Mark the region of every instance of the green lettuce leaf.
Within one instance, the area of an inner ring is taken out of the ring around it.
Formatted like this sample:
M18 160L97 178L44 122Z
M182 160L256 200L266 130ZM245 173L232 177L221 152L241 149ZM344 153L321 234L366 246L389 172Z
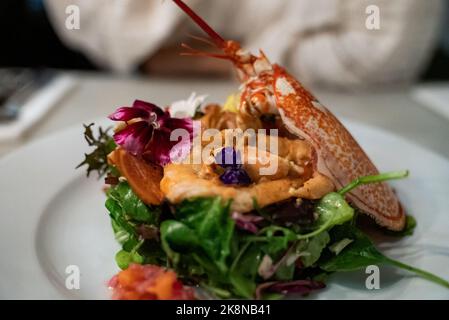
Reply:
M296 238L300 240L314 237L327 230L337 225L340 225L352 220L354 216L354 209L348 204L344 198L344 196L336 192L332 192L323 197L318 203L315 208L316 213L318 214L318 218L314 226L314 231L306 234L299 234Z
M304 267L309 267L313 265L318 261L320 257L322 252L330 241L330 237L328 232L324 231L311 238L299 241L296 247L296 254L299 256Z
M331 231L333 242L337 242L344 239L350 239L354 241L351 243L338 254L320 265L322 269L329 272L342 271L349 271L358 270L370 265L377 265L385 262L385 258L375 247L368 237L355 227L350 224L345 224L345 225L333 228Z
M174 252L193 253L200 257L206 256L219 270L223 274L228 271L228 266L226 261L231 251L231 242L234 230L234 221L230 218L229 209L229 203L223 206L221 198L201 198L182 202L176 209L176 217L179 221L171 220L164 221L161 225L161 236L165 244L165 249L171 256ZM206 264L201 258L199 258L203 263Z
M107 193L108 199L109 201L113 200L120 207L122 211L122 215L125 219L132 220L139 222L143 222L147 224L158 225L159 223L160 209L155 207L151 207L147 206L144 202L140 200L137 196L132 190L127 182L120 182L119 184L110 188Z
M233 290L236 295L246 298L253 298L258 282L258 275L259 267L264 256L267 255L274 261L278 261L285 254L287 249L296 241L296 234L289 229L277 226L269 226L259 231L258 235L247 237L242 239L243 244L239 252L233 262L230 271L229 278L233 286ZM294 264L288 266L282 265L278 268L274 277L279 280L292 280L294 271Z
M120 182L119 184L110 188L107 192L107 198L105 205L109 212L112 227L116 239L122 246L122 250L117 253L115 258L118 265L122 269L127 268L130 263L162 263L166 260L165 255L156 239L144 241L140 239L137 229L140 226L158 226L161 212L160 208L150 207L144 204L134 193L127 182Z
M338 241L346 238L354 240L337 255L321 263L320 268L328 272L351 271L361 269L371 265L376 265L385 264L397 267L408 271L414 273L418 276L429 281L436 283L449 289L449 282L433 274L428 272L403 263L399 261L392 259L382 254L374 245L366 235L351 224L346 224L332 230L333 234L334 240Z

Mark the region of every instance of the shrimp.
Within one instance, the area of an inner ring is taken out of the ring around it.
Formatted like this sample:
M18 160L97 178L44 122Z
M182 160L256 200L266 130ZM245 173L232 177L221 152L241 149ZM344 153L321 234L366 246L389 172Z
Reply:
M283 68L276 64L271 64L266 55L262 52L257 56L243 49L238 42L224 39L190 8L181 0L173 0L209 37L215 46L223 52L219 54L201 52L184 45L190 51L184 54L190 55L207 56L231 61L236 69L241 85L239 112L244 116L252 116L258 120L262 115L271 114L281 117L284 125L289 132L310 143L314 148L317 154L316 164L318 172L330 178L338 189L342 187L358 177L378 174L378 170L354 138L338 119L292 76ZM403 229L405 225L405 211L392 189L387 183L365 185L351 191L347 196L350 201L363 212L369 215L380 225L389 229L398 231Z

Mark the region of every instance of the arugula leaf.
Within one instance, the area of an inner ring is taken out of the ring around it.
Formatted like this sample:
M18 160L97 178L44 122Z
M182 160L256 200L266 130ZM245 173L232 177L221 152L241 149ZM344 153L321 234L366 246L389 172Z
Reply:
M261 247L266 254L270 255L273 259L277 259L277 253L283 250L287 249L289 243L296 242L297 236L294 232L287 228L276 226L269 226L259 231L258 236L252 237L248 237L249 240L254 241L260 241L267 242Z
M278 261L273 268L272 280L289 281L294 280L295 262L299 257L306 257L306 263L310 266L314 264L319 258L323 249L325 248L330 239L329 234L325 231L310 239L302 240L297 243L292 245L291 243L296 241L296 235L292 234L290 230L276 226L272 226L258 232L266 235L259 235L255 237L247 237L245 240L247 241L231 266L229 278L233 287L233 292L237 295L249 299L254 297L260 280L258 276L259 268L265 256L275 257ZM306 256L301 254L307 253Z
M344 196L336 192L332 192L323 197L318 203L315 208L316 213L318 214L318 218L315 224L315 230L309 233L305 234L299 234L297 237L298 240L307 239L316 236L324 231L325 231L336 225L340 225L344 223L353 219L354 215L354 209L348 204L344 198Z
M353 240L348 238L345 238L341 240L337 242L336 242L329 246L329 250L335 254L336 255L337 255L347 246L351 243L353 242Z
M85 159L75 168L77 169L87 164L87 178L92 171L97 171L100 178L108 171L109 167L107 159L108 154L112 152L116 147L116 145L113 139L109 134L110 128L103 130L100 126L98 129L98 137L95 137L92 128L94 126L94 122L88 125L84 125L84 136L89 146L95 148L91 153L85 154Z
M231 268L229 276L230 281L234 288L234 292L239 296L246 298L252 298L257 287L256 280L258 269L263 257L263 253L260 247L260 244L254 243L247 243L242 249L240 253L235 260Z
M183 253L190 252L196 250L201 247L201 242L196 233L191 229L183 223L173 220L165 220L161 225L161 235L162 241L168 245L171 249L177 252Z
M123 215L123 210L118 201L111 198L108 198L105 203L105 205L113 222L113 229L116 235L118 232L122 232L121 237L125 238L121 241L125 243L128 239L123 237L123 232L126 232L130 236L137 236L133 225L128 222Z
M274 225L261 229L255 237L251 236L247 238L250 239L254 241L266 241L271 240L275 237L281 237L284 242L294 241L298 238L297 237L296 233L287 228Z
M324 231L319 234L309 239L299 241L296 247L296 254L299 256L304 267L309 267L315 264L319 259L323 250L327 245L330 241L330 237L328 232Z
M230 218L229 211L229 203L223 206L221 198L199 198L182 202L177 208L176 213L176 217L179 221L170 220L164 221L161 225L161 236L165 245L164 248L169 255L174 256L174 252L192 253L196 254L197 260L204 264L209 264L204 258L204 253L207 257L212 262L223 275L229 270L226 261L231 251L231 242L234 230L234 221Z
M150 240L140 240L140 232L137 231L139 227L151 227L156 228L159 224L161 209L147 206L134 194L127 182L120 182L119 184L110 188L107 192L107 198L105 205L109 212L111 219L111 223L116 239L122 246L122 250L117 253L115 258L117 263L120 268L124 269L131 263L153 263L160 264L166 262L165 252L161 250L161 246L156 237Z
M286 251L291 243L296 241L296 234L289 229L277 226L269 226L259 231L257 236L248 236L241 240L243 244L239 252L234 260L230 269L229 278L236 294L245 298L253 298L257 287L257 278L260 264L264 256L268 255L274 260L279 260ZM289 280L293 277L294 265L287 266L281 265L276 272L277 279L285 279Z
M330 240L328 232L324 231L313 237L297 241L285 254L279 261L277 264L278 267L275 274L275 279L280 280L289 281L293 280L296 267L296 262L299 258L304 268L312 267L320 258L323 250L326 247Z
M209 258L216 263L220 270L224 272L227 271L226 260L231 251L231 242L234 230L234 222L229 215L230 202L223 206L221 198L217 197L215 198L204 198L184 201L177 209L176 216L179 220L195 231L197 235L202 247Z
M118 243L122 245L127 242L130 238L130 233L126 230L121 227L114 219L111 219L111 224L114 234L115 238Z
M134 220L138 222L144 222L148 224L159 225L160 209L155 207L149 207L138 198L132 190L127 182L120 182L119 184L110 188L107 193L108 197L113 200L121 207L123 216L128 219Z
M374 265L382 263L385 261L384 257L374 246L367 236L364 235L361 231L349 224L333 228L331 232L334 243L344 239L350 239L355 240L345 248L336 256L324 263L320 265L322 269L329 272L334 271L351 271L364 268L369 265Z
M409 271L426 280L436 283L449 289L449 282L435 275L428 272L408 265L396 260L387 257L380 252L376 248L369 238L362 232L350 224L346 224L346 225L332 229L335 239L340 240L346 238L355 240L345 248L343 250L340 254L320 264L320 268L328 272L343 271L350 271L364 268L369 265L387 264L393 266Z

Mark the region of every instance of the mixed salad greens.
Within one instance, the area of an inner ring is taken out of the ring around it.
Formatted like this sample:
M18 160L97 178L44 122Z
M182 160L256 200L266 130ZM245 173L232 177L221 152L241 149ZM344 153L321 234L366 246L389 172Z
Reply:
M374 183L407 177L408 171L395 172L360 178L337 192L330 193L318 201L287 201L260 209L255 201L253 212L243 215L230 212L230 203L218 198L199 198L186 200L176 206L166 202L159 206L148 206L140 200L115 168L108 165L106 155L116 147L107 130L99 129L98 137L93 136L92 125L85 126L85 138L94 149L79 166L88 165L88 172L97 171L100 176L107 174L106 180L110 186L106 193L107 199L105 204L111 218L112 226L116 239L123 247L115 256L118 267L125 269L134 264L147 264L161 266L174 270L185 285L198 286L213 297L224 298L279 298L287 294L307 294L314 290L324 288L327 276L334 272L358 270L371 265L387 264L410 271L423 278L449 288L448 282L430 273L407 265L387 257L377 250L371 241L357 225L357 212L345 200L346 193L362 184ZM408 217L406 230L392 234L399 236L411 235L416 224L412 217Z

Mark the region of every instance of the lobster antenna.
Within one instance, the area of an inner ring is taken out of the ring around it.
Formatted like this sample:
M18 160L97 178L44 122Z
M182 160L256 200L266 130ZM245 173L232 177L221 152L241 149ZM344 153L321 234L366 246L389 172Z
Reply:
M200 42L204 43L213 47L217 46L216 45L216 44L212 42L212 41L207 38L202 37L193 35L192 34L188 34L189 37Z
M173 0L186 14L190 16L193 21L205 32L206 32L219 48L221 48L224 46L225 40L214 30L199 16L186 4L181 0Z
M181 52L181 56L200 56L214 58L233 61L231 60L233 59L229 56L224 54L220 54L204 52L197 50L184 43L182 43L181 46L189 51L185 52Z

